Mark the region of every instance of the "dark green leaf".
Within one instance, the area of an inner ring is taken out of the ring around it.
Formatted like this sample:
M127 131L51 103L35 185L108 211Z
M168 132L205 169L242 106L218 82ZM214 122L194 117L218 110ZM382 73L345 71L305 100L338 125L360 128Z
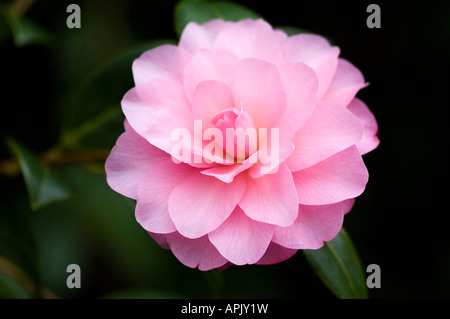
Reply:
M25 182L28 191L31 207L34 211L51 203L64 200L70 197L74 194L73 188L64 181L49 167L41 163L37 157L29 149L12 139L10 138L6 140L9 147L19 162Z
M368 294L363 270L359 258L351 240L346 231L343 228L340 233L331 241L327 243L320 250L304 250L305 255L312 268L330 290L337 296L344 299L360 299L367 298Z
M94 69L75 90L68 104L67 115L63 125L60 146L67 149L110 149L114 144L117 138L123 130L123 123L124 117L120 107L120 102L127 91L134 86L131 67L133 60L145 51L160 45L169 43L171 40L155 40L125 51Z
M19 47L32 44L51 45L54 40L54 36L49 32L40 26L33 22L24 18L19 17L10 7L4 5L0 7L0 18L3 22L2 23L3 29L1 32L1 36L5 38L8 33L12 36L15 45ZM5 25L9 27L9 33L4 29Z
M308 30L292 26L280 26L276 28L279 29L283 30L286 34L290 36L299 34L303 33L307 33L312 34L313 32L308 31Z
M5 274L4 272L0 271L0 299L6 298L7 299L25 299L33 297L28 290L20 283L16 280Z
M193 21L201 24L213 19L220 19L230 21L237 21L249 18L257 19L261 17L259 14L239 4L225 1L214 1L214 2L195 0L183 0L176 5L175 12L175 29L178 35L180 36L185 27L189 22Z

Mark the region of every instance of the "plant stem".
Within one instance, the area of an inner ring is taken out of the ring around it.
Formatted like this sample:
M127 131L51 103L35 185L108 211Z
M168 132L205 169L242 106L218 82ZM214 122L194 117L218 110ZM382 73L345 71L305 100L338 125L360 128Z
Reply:
M55 152L54 150L50 150L42 153L38 156L40 160L43 164L52 165L57 165L79 163L100 162L105 161L110 152L109 150L98 150L84 151L64 153ZM20 171L20 165L16 159L9 159L0 161L0 175L17 175Z

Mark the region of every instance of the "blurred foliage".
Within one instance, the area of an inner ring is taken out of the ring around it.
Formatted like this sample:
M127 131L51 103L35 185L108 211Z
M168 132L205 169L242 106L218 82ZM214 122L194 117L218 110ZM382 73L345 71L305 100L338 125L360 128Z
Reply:
M163 0L146 1L106 0L87 1L17 0L0 2L0 56L2 108L2 137L5 142L0 149L0 298L182 298L186 297L281 298L305 297L310 298L344 298L367 297L361 265L354 248L364 247L368 240L359 240L352 244L347 233L342 233L319 251L299 253L286 262L269 266L246 266L203 272L185 267L167 250L160 248L134 219L134 202L112 191L106 183L103 165L108 153L123 130L123 115L120 108L121 97L133 86L131 62L144 51L164 43L175 43L185 25L190 21L204 22L215 17L234 21L247 17L271 16L274 4L247 1L248 5L219 1L183 0L179 2ZM343 45L343 54L357 65L372 65L374 111L383 122L380 81L376 81L376 75L384 58L397 67L405 54L408 31L392 27L395 33L390 37L371 32L373 39L392 48L389 58L386 50L370 45L370 41L360 41L350 50ZM366 29L357 32L353 23L365 23L364 4L353 5L360 18L341 20L341 27L327 26L327 19L336 15L331 7L327 17L307 18L310 14L306 9L289 15L281 8L271 23L279 25L290 34L313 30L343 44L352 36L367 36ZM378 212L386 208L377 200L382 196L370 182L362 202L355 205L347 229L359 239L379 235L378 230L371 228L375 213L359 218L366 212ZM70 289L66 287L67 266L74 263L80 265L82 274L82 289ZM74 2L81 6L81 29L66 28L67 5ZM445 6L440 12L441 19L433 20L433 10L427 11L432 24L417 30L440 40L434 33L426 31L433 25L448 32L448 21L444 19L450 10ZM398 139L391 146L382 138L386 150L393 154L408 130L396 135L392 128L403 120L403 116L395 115L386 130ZM368 156L368 165L374 168L375 183L387 182L373 157ZM418 177L414 169L403 171L404 187L412 187L409 179ZM413 145L403 146L402 151L411 152L428 132L420 131ZM447 270L450 260L439 254L440 270ZM363 260L374 263L369 250L361 250ZM399 220L388 227L388 234L397 233ZM395 292L409 293L404 287L392 287ZM411 244L411 252L404 248L403 253L418 254ZM448 51L440 50L438 54L446 58ZM408 157L421 159L420 155L408 153ZM406 202L410 197L400 193L400 197ZM387 271L386 278L396 277ZM447 47L449 42L441 41ZM434 154L430 147L428 154Z

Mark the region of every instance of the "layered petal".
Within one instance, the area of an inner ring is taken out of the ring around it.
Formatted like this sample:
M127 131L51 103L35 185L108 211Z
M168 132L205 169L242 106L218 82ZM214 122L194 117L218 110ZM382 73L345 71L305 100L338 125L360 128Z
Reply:
M331 46L327 40L324 37L317 35L303 33L301 34L288 37L281 45L283 52L284 58L286 62L303 62L313 69L318 79L318 86L317 97L320 99L326 92L335 74L338 63L338 58L340 51L338 47Z
M190 166L182 163L176 164L170 159L169 159L153 167L153 169L144 176L138 190L137 203L135 211L136 218L143 228L149 232L156 233L168 233L175 232L176 228L169 215L168 205L169 201L169 196L173 189L196 170Z
M170 80L165 80L158 79L149 82L130 90L124 97L122 101L122 109L131 126L135 129L137 133L146 139L152 144L171 155L174 145L178 142L172 138L173 131L179 128L184 128L192 131L193 121L188 101L186 99L182 86Z
M250 218L237 206L234 211L222 225L217 229L209 234L208 237L212 244L217 248L221 255L236 265L252 264L261 259L270 243L273 233L274 226L256 221Z
M204 236L196 239L191 239L184 237L176 232L175 233L167 234L166 237L171 250L177 259L185 265L192 268L198 267L200 270L205 271L221 267L228 262L209 241L208 236Z
M198 84L205 81L213 80L222 82L230 86L234 76L234 71L239 61L239 60L232 52L226 51L219 51L215 52L209 51L200 51L193 57L187 65L184 74L184 89L187 97L190 101Z
M255 58L271 62L272 63L280 63L282 56L282 52L277 40L277 35L268 23L261 19L256 20L246 19L231 25L218 34L213 46L214 50L224 50L232 52L240 59L250 58Z
M215 19L200 25L195 22L189 22L184 29L179 42L179 47L187 51L192 53L196 53L201 50L207 49L211 49L214 42L218 34L233 23L219 19Z
M282 246L293 249L317 249L323 246L323 242L332 240L342 228L345 205L341 202L328 205L312 206L300 205L298 217L292 225L288 227L275 227L274 235L272 241Z
M285 164L281 164L277 173L265 175L257 179L247 178L247 189L239 204L247 216L257 221L282 226L287 226L293 223L297 216L298 212L298 201L297 194L292 176Z
M133 130L126 120L124 124L126 130L118 139L105 163L106 176L108 185L117 192L125 196L135 199L137 198L139 186L147 173L152 171L155 166L169 158L169 155L152 145Z
M378 128L377 122L373 114L369 109L366 104L356 97L355 99L353 99L348 108L358 119L362 125L363 129L363 134L361 139L356 145L361 155L363 155L371 151L377 147L379 143L379 140L377 136Z
M367 86L367 85L361 72L355 66L345 59L339 58L336 71L328 89L326 93L322 99L336 102L346 107L354 97L359 90Z
M202 82L197 85L192 98L192 113L194 119L202 120L203 125L203 129L213 126L212 120L217 114L223 110L234 107L234 98L230 87L222 82L212 80Z
M364 190L368 180L368 173L360 154L355 145L344 150L326 159L311 167L292 173L298 195L299 203L306 205L323 205L335 203L359 196Z
M138 86L155 79L169 79L182 84L183 79L184 69L192 56L191 54L173 45L162 45L145 52L133 62L132 67L133 75L136 86Z
M255 124L255 128L269 128L284 115L286 108L286 94L278 70L273 64L260 60L252 58L248 58L240 61L236 68L234 80L231 86L235 100L235 107L240 109L241 107L250 114Z
M336 103L320 101L309 119L301 129L296 134L293 140L295 146L295 150L292 155L288 158L287 163L291 171L297 171L311 166L353 145L361 140L362 134L362 126L359 120L350 111Z
M292 120L293 128L295 132L305 123L315 108L317 98L318 80L316 74L310 67L303 63L286 63L278 67L286 94L287 98L287 107L285 115L288 118Z
M238 175L231 184L225 183L214 177L210 176L206 176L196 171L174 188L169 197L169 214L179 233L185 237L192 238L198 238L212 231L218 227L227 219L241 199L246 189L246 180Z
M272 241L266 251L262 258L255 263L257 264L264 265L268 265L282 262L292 257L297 251L297 249L293 249L287 248L277 244Z

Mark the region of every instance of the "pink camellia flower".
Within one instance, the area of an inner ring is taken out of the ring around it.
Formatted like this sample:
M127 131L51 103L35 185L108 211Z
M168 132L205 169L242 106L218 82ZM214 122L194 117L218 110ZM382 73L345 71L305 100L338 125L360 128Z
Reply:
M132 67L135 85L122 99L122 108L125 115L125 131L119 138L106 163L107 183L118 193L136 200L136 220L161 246L169 249L186 266L207 270L231 264L273 264L288 259L299 249L317 249L335 237L342 227L344 214L351 209L354 199L364 191L368 178L368 173L361 156L378 146L376 120L365 104L354 95L367 85L360 71L349 62L339 57L340 50L321 36L310 34L287 36L283 31L273 29L266 21L248 19L238 22L214 20L201 25L191 22L185 28L178 46L164 45L148 51L135 60Z

